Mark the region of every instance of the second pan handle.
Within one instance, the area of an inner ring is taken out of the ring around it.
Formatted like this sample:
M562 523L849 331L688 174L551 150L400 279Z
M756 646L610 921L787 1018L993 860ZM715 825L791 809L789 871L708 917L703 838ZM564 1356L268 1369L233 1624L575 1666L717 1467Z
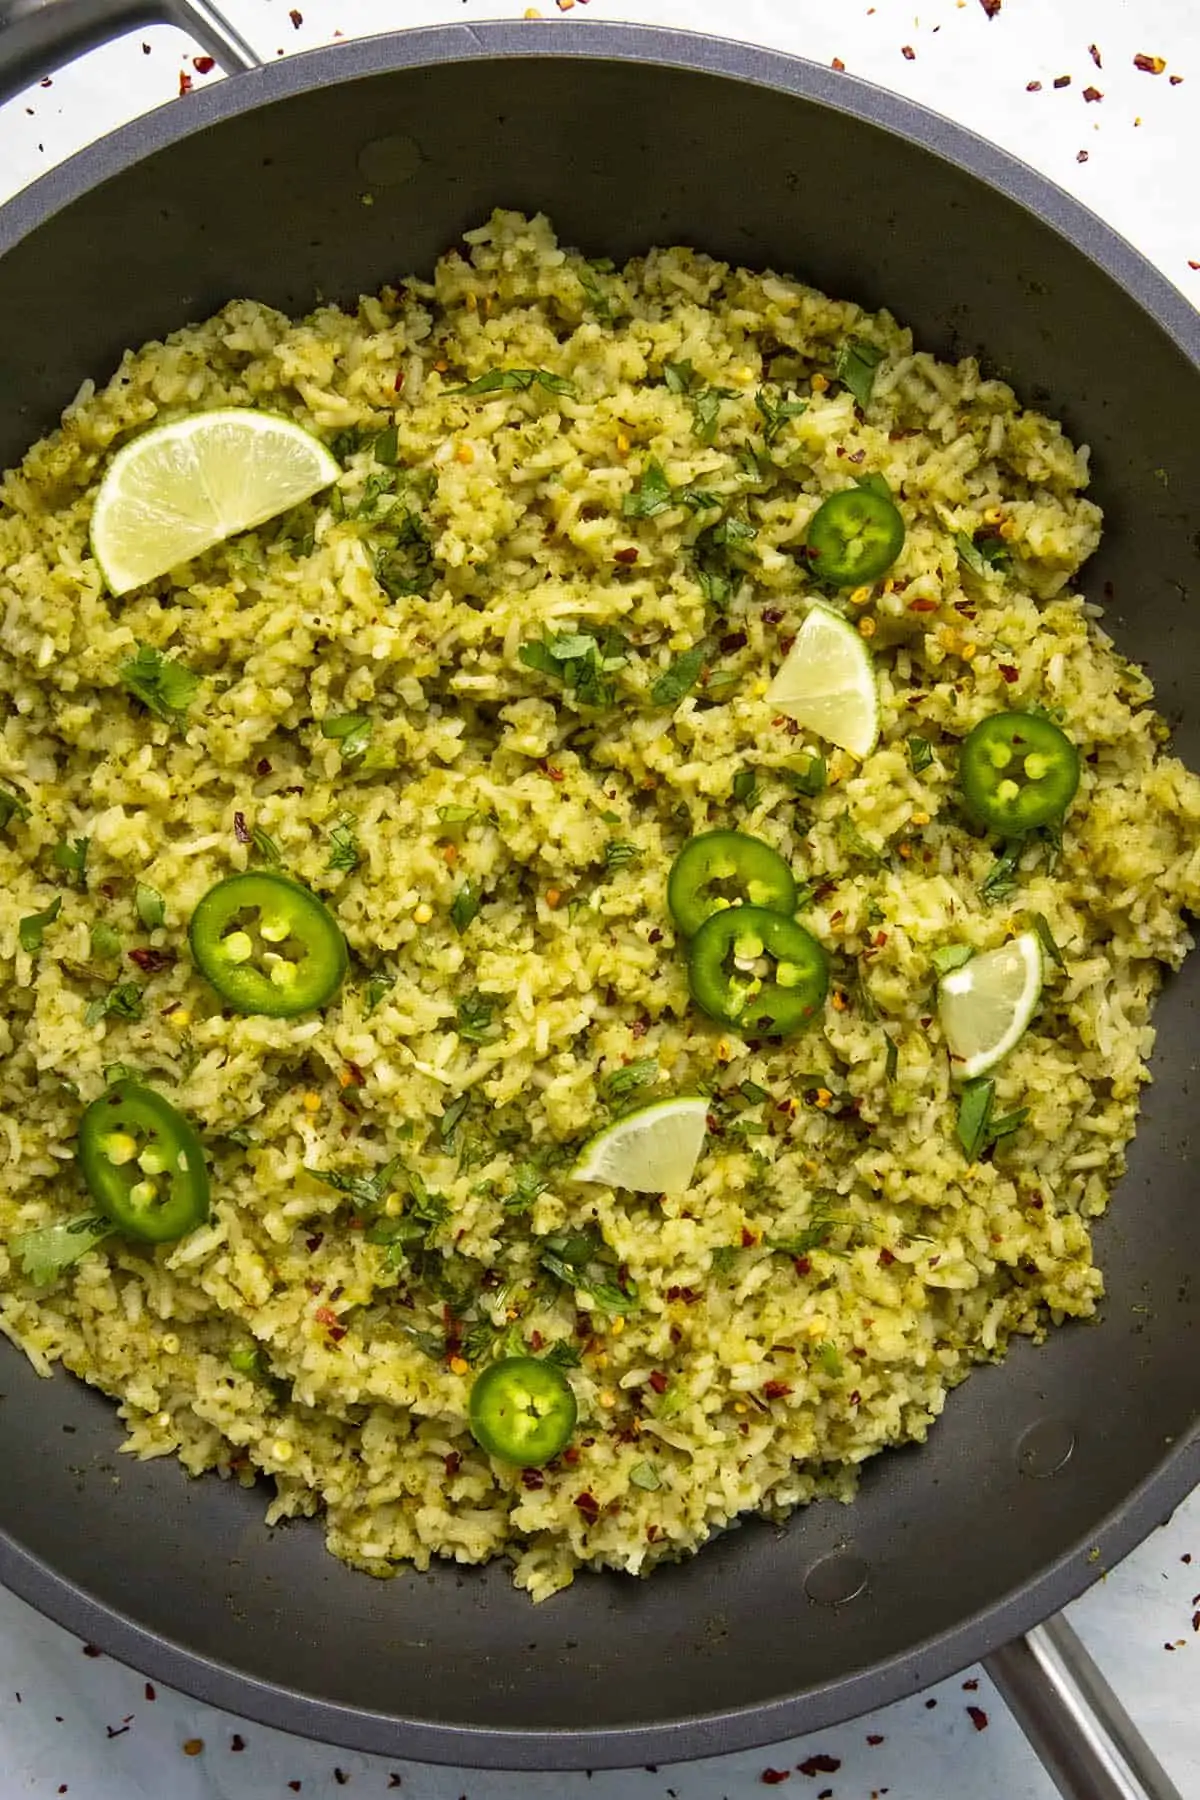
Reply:
M263 61L210 0L0 0L0 102L10 97L70 59L134 27L151 23L172 23L187 33L229 74L260 67Z

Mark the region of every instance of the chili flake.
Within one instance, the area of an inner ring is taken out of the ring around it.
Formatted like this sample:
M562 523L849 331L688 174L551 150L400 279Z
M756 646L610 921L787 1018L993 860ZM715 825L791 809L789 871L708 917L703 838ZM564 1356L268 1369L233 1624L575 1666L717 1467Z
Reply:
M203 1752L204 1746L203 1740L199 1738L191 1738L184 1741L182 1745L183 1754L192 1758L198 1756Z
M1133 59L1134 66L1140 71L1155 75L1159 75L1166 70L1166 59L1159 56L1142 53L1136 53Z
M980 1732L986 1729L989 1723L988 1715L985 1710L977 1705L969 1705L966 1709L976 1731Z
M831 62L831 68L837 72L845 72L846 65L843 60L838 57L834 57Z
M763 1769L760 1779L764 1785L777 1785L790 1779L791 1770L781 1770L773 1768Z
M192 58L193 68L201 75L208 75L215 66L215 58L209 55L200 55Z
M589 1525L593 1525L597 1522L600 1515L600 1506L595 1497L587 1490L575 1497L574 1503Z
M1056 90L1065 88L1071 84L1071 77L1068 73L1054 79L1053 86Z
M191 76L185 71L180 70L179 79L178 91L180 98L191 92L193 84Z
M904 58L909 61L915 60L916 54L915 49L909 45L905 45L901 47L901 53Z
M985 13L986 17L990 20L995 19L1001 10L1002 0L980 0L980 3Z
M1083 90L1083 98L1085 102L1090 103L1098 102L1102 100L1103 96L1102 92L1093 86L1090 85Z
M841 1766L841 1759L837 1758L826 1753L817 1753L798 1765L799 1772L811 1778L821 1773L835 1773Z

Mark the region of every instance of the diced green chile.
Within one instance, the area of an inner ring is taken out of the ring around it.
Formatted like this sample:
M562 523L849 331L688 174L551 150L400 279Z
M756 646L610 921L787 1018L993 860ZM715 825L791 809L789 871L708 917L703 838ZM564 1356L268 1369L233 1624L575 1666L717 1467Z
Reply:
M492 1363L475 1379L469 1399L470 1431L481 1448L491 1456L526 1468L545 1465L567 1445L577 1421L577 1405L571 1385L559 1367L530 1356L510 1356Z
M735 906L752 905L789 915L794 911L796 886L792 872L782 857L768 844L750 835L728 830L719 830L692 837L676 857L669 874L667 896L673 918L680 931L690 938L712 914Z
M79 1124L78 1157L87 1187L95 1203L116 1229L129 1238L151 1243L174 1242L203 1223L208 1216L210 1191L206 1162L200 1139L190 1122L159 1094L132 1081L121 1080L87 1108Z
M840 588L873 581L886 572L898 557L905 541L905 521L891 498L872 487L856 486L829 496L819 507L809 525L806 543L809 566L818 578Z
M320 1007L331 1000L344 978L349 960L343 934L326 905L305 887L278 874L259 871L228 877L203 896L189 924L189 940L197 965L226 1003L241 1013L289 1018Z
M804 1028L819 1013L828 989L829 970L827 954L814 936L788 916L760 907L748 906L715 912L701 926L688 946L689 985L693 999L711 1018L750 1035L784 1037Z
M969 808L980 823L1007 836L1018 836L1062 818L1078 788L1080 767L1077 749L1055 723L1039 714L1007 711L989 715L973 728L961 746L958 777Z

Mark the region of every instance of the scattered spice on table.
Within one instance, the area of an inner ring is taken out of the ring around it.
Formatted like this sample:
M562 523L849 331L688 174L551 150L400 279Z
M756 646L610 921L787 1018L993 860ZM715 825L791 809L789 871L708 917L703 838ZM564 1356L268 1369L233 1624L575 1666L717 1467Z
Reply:
M179 80L178 93L181 98L192 91L193 84L191 76L185 71L181 70L179 73Z
M1088 52L1096 67L1102 68L1102 63L1101 54L1097 45L1093 43L1088 46Z
M766 1768L761 1772L760 1780L765 1785L771 1786L780 1784L790 1779L791 1771L772 1768Z
M1085 102L1090 103L1100 102L1104 97L1102 92L1093 86L1089 85L1083 92L1082 96Z
M303 15L295 8L289 10L289 17L295 29L299 29L303 23Z
M89 1643L82 1646L82 1653L86 1656L92 1658L98 1658L104 1654L97 1646Z
M147 1681L144 1687L144 1696L147 1702L155 1702L157 1697L155 1687L151 1682Z
M1071 76L1067 73L1054 79L1053 85L1055 89L1062 89L1068 87L1071 83Z
M866 1743L872 1747L876 1747L884 1742L885 1738L883 1734L871 1733L866 1736Z
M1002 4L1002 0L979 0L982 8L988 20L992 20L996 18L1001 10Z
M245 1751L246 1747L246 1743L244 1737L239 1733L234 1733L231 1738L230 1745L230 1749L232 1753L240 1753Z
M901 49L901 53L904 58L909 61L915 60L916 54L915 49L910 45L904 45Z
M203 1752L204 1746L203 1740L199 1738L191 1738L184 1741L182 1745L182 1750L185 1755L191 1757L199 1756Z
M215 66L215 58L209 54L192 57L192 64L197 73L204 75L211 73Z
M1082 149L1077 152L1076 159L1078 163L1084 163L1088 161L1089 157L1089 153L1086 149Z
M835 1774L841 1766L841 1759L825 1753L817 1753L797 1765L799 1772L811 1778L822 1773Z
M1134 66L1140 71L1156 75L1163 73L1166 67L1166 59L1159 56L1145 53L1136 53L1133 59Z
M1039 92L1043 89L1041 81L1035 79L1026 84L1026 92Z
M974 1692L978 1690L979 1683L977 1678L971 1678L964 1681L962 1685L963 1691Z
M966 1710L976 1731L980 1732L986 1729L989 1723L988 1715L984 1709L977 1705L969 1705Z

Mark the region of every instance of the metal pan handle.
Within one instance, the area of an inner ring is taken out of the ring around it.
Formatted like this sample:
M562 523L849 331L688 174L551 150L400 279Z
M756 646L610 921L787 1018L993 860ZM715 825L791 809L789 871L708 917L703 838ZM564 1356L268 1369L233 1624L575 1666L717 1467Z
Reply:
M987 1657L984 1666L1065 1800L1184 1800L1182 1795L1151 1750L1073 1628L1061 1614Z
M71 58L134 27L152 23L171 23L188 33L229 74L261 67L262 60L209 0L0 0L0 102L10 97Z

